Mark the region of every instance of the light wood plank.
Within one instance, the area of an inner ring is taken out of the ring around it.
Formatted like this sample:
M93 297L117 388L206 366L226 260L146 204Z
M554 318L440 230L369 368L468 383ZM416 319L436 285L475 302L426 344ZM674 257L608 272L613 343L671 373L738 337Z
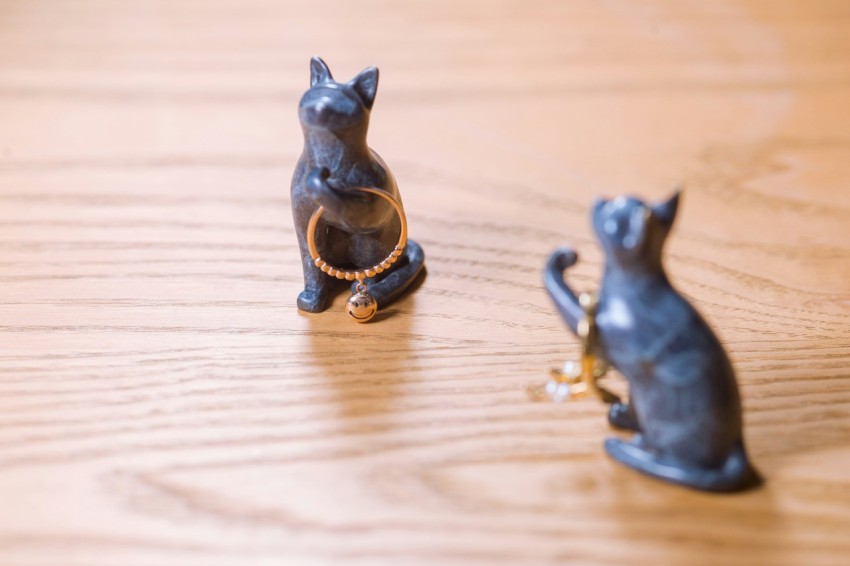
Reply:
M0 565L241 564L846 564L850 551L850 375L850 112L850 4L838 1L642 2L347 2L4 0L0 10ZM667 262L674 280L712 322L733 356L743 392L749 449L768 483L757 491L728 497L695 493L642 478L606 459L600 444L609 432L599 403L531 404L521 390L578 350L542 292L539 270L550 249L569 242L582 252L573 278L581 287L595 287L601 262L586 216L594 195L629 193L660 199L679 181L688 187ZM414 237L426 248L428 275L422 286L372 325L350 325L340 310L343 297L323 316L300 315L293 306L301 280L289 207L289 180L302 143L295 108L308 80L308 58L322 54L340 79L376 63L382 73L370 139L399 179Z

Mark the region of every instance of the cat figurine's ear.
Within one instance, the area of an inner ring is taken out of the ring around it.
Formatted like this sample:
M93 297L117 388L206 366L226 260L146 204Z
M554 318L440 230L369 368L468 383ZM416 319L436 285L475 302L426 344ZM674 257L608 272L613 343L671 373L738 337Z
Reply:
M652 214L665 228L669 229L672 225L675 219L679 203L681 192L681 188L677 188L673 195L667 200L661 203L652 206Z
M326 63L319 57L312 57L310 64L311 74L311 88L321 83L334 80Z
M377 91L379 72L377 67L371 66L360 72L349 84L359 95L368 109L372 108Z

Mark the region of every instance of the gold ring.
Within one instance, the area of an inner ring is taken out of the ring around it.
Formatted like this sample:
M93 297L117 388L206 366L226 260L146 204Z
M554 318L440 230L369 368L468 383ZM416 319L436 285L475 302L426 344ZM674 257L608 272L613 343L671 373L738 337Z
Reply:
M343 269L333 266L322 259L318 251L315 240L315 233L318 222L325 210L324 206L320 205L310 218L307 228L307 240L308 250L315 266L328 275L341 280L358 281L357 291L347 300L347 313L358 322L365 322L371 319L377 311L377 302L369 293L364 280L391 268L403 252L407 242L407 221L401 203L385 191L373 188L357 187L348 190L355 190L382 197L390 203L399 217L401 227L398 241L391 253L382 261L369 268L354 271Z

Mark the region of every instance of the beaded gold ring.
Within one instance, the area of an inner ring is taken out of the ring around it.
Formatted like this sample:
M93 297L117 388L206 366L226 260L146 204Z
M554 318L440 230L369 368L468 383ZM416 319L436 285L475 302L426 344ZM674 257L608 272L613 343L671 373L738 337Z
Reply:
M402 254L407 242L407 221L401 203L386 192L379 189L363 187L349 189L378 196L386 200L391 204L399 218L401 227L398 241L391 253L382 261L367 269L351 270L342 269L331 265L321 258L316 245L315 233L318 222L324 212L324 206L320 205L310 218L307 228L307 244L309 253L316 267L329 276L342 280L358 282L355 293L350 296L346 304L346 310L350 317L359 322L367 322L374 317L378 309L378 304L375 298L369 293L365 280L390 269Z

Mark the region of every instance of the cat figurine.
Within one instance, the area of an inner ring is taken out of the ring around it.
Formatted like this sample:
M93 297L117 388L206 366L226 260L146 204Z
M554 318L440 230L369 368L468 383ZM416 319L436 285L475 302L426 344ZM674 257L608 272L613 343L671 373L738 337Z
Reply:
M327 276L313 262L308 251L306 230L310 218L320 204L325 210L316 227L316 244L326 262L343 268L355 269L373 265L388 255L396 245L400 230L400 220L391 205L384 198L354 190L359 187L374 188L385 191L401 203L396 182L382 159L368 147L366 140L370 114L376 95L379 73L377 67L368 67L347 83L336 82L322 58L314 57L311 61L310 87L299 101L299 117L305 140L303 152L296 166L291 185L292 212L302 260L304 287L297 300L297 307L303 311L317 313L326 309L332 296L346 282ZM409 238L404 251L392 268L366 281L370 293L381 306L391 302L404 292L424 269L424 254L420 245ZM359 282L353 281L352 293Z
M733 368L719 340L699 313L671 284L662 265L662 250L677 213L680 195L677 191L668 201L652 206L630 196L596 202L592 211L592 225L604 251L605 263L596 312L598 355L619 371L629 383L629 403L613 402L608 421L615 427L636 431L630 442L614 437L605 441L606 453L622 463L648 475L696 489L711 491L736 491L756 484L760 479L748 460L743 440L741 405ZM544 269L544 284L568 326L575 332L584 313L575 293L564 281L564 271L577 262L577 253L564 247L551 255Z

